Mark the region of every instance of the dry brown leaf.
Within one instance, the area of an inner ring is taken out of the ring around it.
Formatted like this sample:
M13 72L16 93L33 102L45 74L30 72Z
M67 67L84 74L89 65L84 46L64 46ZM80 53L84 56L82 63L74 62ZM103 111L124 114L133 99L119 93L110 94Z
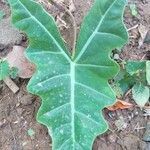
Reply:
M127 102L117 99L117 101L113 106L107 107L108 110L113 111L120 109L125 109L133 107L133 104Z
M14 67L18 68L18 76L22 78L30 78L33 74L35 70L35 66L28 61L25 57L24 52L25 52L25 48L21 46L14 46L12 51L6 56L6 60L7 60L10 66L10 67Z

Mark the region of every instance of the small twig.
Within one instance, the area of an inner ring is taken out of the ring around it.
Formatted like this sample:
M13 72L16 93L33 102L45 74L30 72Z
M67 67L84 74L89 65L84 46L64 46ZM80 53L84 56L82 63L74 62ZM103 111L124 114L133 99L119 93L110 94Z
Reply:
M140 61L144 60L146 55L147 54L144 54Z
M129 31L130 31L138 27L139 25L138 24L134 26L126 30Z
M72 55L72 59L74 57L75 51L76 42L77 34L77 27L76 22L73 15L72 14L65 6L59 4L53 0L49 0L53 5L59 9L64 11L67 12L70 17L71 17L73 26L74 33L73 36L73 44Z
M145 129L145 127L135 127L134 130L140 130Z
M13 93L17 93L15 92L19 91L19 87L12 81L10 77L8 77L3 80L6 85L10 88Z
M132 89L129 89L124 96L125 98L131 93Z

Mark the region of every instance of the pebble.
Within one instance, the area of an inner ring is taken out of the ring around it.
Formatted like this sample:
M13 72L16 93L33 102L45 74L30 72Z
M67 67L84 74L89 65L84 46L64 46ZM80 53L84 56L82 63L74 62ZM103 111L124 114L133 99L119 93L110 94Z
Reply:
M24 96L20 98L20 102L21 104L26 106L27 105L31 105L35 99L35 96L34 96L30 94L26 95L24 95Z
M0 121L0 128L3 128L6 124L6 119L2 119L4 120Z
M108 135L108 140L109 142L114 143L117 141L117 135L115 134L112 134Z
M1 20L0 25L0 36L1 34L0 39L0 45L6 45L4 46L11 45L20 44L22 40L22 36L20 32L12 26L11 22L11 18L9 17L10 18L3 19Z
M24 110L22 108L18 108L16 109L18 114L21 115L22 115L22 114Z

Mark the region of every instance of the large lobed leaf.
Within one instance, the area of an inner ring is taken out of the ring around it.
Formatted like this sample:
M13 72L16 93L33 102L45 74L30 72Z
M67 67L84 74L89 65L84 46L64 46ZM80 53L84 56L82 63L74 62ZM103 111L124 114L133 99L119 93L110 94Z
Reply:
M38 121L47 126L48 129L53 141L53 149L66 150L88 150L92 148L93 141L97 135L107 131L107 124L102 114L102 109L107 106L113 104L115 101L115 95L108 83L108 79L111 79L119 71L118 66L110 57L111 50L118 47L120 47L127 42L127 33L122 22L124 6L125 6L126 0L96 0L92 8L86 18L85 17L77 42L76 51L71 57L65 46L52 17L47 13L43 9L39 4L31 0L9 0L12 10L12 20L14 25L21 30L27 33L30 43L26 53L28 58L37 65L37 70L28 84L28 90L32 93L40 96L42 100L42 104L38 112L37 119Z
M4 61L0 59L0 80L4 80L8 75L9 77L9 68L10 70L9 65L7 61Z
M149 86L150 84L150 61L147 61L146 64L146 78Z

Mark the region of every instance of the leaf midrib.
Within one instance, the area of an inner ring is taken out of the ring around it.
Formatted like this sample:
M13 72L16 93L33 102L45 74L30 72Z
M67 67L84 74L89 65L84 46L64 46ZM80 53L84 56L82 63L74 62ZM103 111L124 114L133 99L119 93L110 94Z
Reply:
M75 115L74 117L75 111L75 103L74 105L75 101L75 96L74 98L75 92L75 66L74 62L71 62L70 67L70 71L71 85L71 102L70 100L71 106L71 112L72 120L71 118L72 123L71 121L72 129L72 134L73 142L74 143L75 143L75 132L74 119ZM73 143L73 146L73 150L74 148L74 144Z

